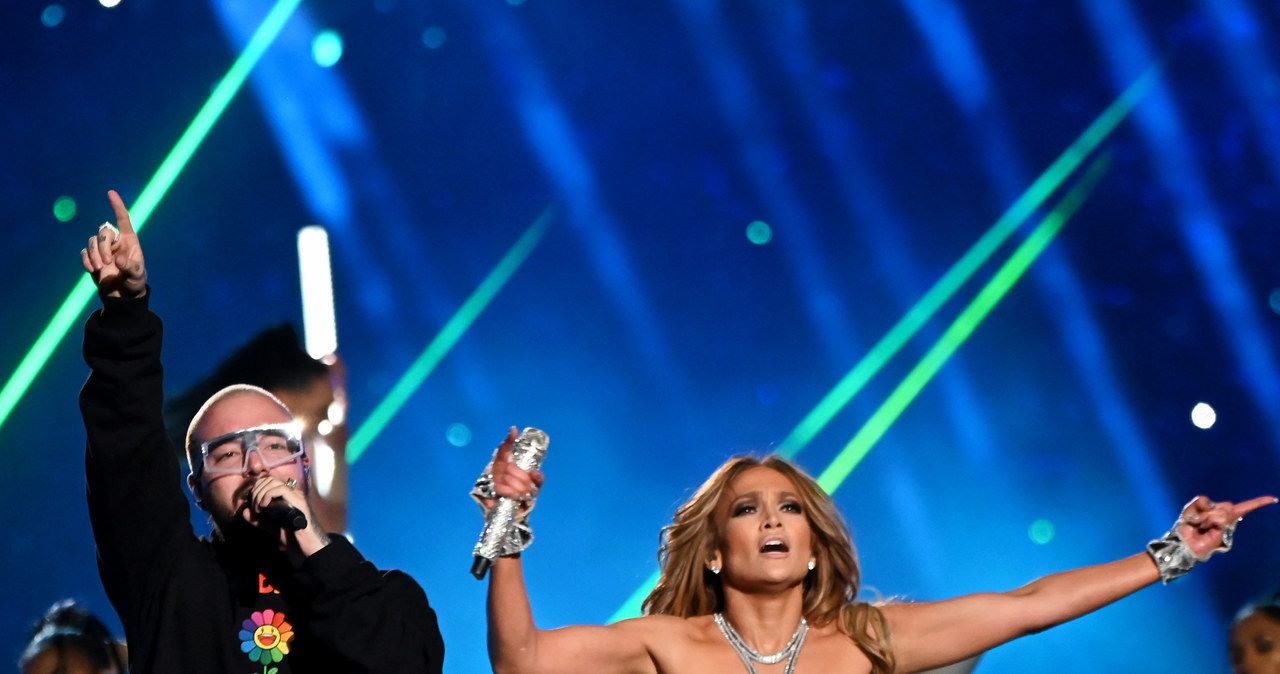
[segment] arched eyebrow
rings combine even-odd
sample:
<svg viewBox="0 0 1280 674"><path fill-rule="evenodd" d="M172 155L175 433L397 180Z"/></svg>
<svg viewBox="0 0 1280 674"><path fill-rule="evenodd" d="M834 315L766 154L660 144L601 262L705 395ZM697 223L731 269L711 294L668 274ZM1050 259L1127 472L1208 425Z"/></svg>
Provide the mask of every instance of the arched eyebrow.
<svg viewBox="0 0 1280 674"><path fill-rule="evenodd" d="M746 501L758 501L762 500L762 493L758 490L746 492L736 495L728 502L730 506ZM799 495L790 491L779 492L779 501L793 500L799 502L803 501Z"/></svg>

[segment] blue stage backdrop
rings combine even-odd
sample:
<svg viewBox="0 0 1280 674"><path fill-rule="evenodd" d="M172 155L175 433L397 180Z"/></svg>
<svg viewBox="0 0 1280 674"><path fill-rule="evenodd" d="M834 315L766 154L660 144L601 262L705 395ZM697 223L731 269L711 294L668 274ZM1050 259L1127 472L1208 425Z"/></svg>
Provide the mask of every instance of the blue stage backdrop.
<svg viewBox="0 0 1280 674"><path fill-rule="evenodd" d="M448 643L447 673L486 672L484 584L467 574L481 518L466 491L509 426L540 426L552 440L525 567L539 625L602 623L627 613L656 568L658 533L679 503L728 455L782 450L824 481L852 525L868 594L923 600L1015 587L1044 573L1130 555L1167 530L1182 503L1200 492L1232 501L1280 490L1280 219L1280 25L1273 2L814 1L312 0L119 1L62 3L9 3L0 13L0 196L3 218L0 366L1 659L13 662L35 618L55 599L76 597L120 627L98 581L84 497L80 329L96 301L80 290L79 248L110 213L104 193L114 187L142 214L154 309L166 320L166 382L178 392L261 327L302 318L294 235L305 224L323 224L331 239L339 350L349 367L352 427L367 446L351 468L351 535L369 559L410 572L428 591ZM1280 581L1280 509L1260 511L1240 528L1235 551L1182 580L984 655L978 673L1144 671L1156 653L1194 672L1226 671L1224 627L1240 604Z"/></svg>

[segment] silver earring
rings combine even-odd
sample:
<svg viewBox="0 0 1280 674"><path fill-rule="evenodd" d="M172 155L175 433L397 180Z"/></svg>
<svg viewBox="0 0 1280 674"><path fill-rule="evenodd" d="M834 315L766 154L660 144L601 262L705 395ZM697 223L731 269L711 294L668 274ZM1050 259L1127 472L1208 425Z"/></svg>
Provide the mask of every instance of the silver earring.
<svg viewBox="0 0 1280 674"><path fill-rule="evenodd" d="M816 567L816 560L812 559L808 561L808 569L811 571L815 569Z"/></svg>
<svg viewBox="0 0 1280 674"><path fill-rule="evenodd" d="M721 570L720 564L713 564L710 568L710 570L713 574L718 575Z"/></svg>

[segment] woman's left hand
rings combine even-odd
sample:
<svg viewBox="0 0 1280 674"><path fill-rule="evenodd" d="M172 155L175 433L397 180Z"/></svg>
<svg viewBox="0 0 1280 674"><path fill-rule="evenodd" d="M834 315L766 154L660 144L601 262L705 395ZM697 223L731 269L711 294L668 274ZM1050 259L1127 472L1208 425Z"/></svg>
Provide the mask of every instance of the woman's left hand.
<svg viewBox="0 0 1280 674"><path fill-rule="evenodd" d="M1261 507L1276 503L1278 499L1272 496L1263 496L1239 503L1223 502L1216 502L1203 495L1192 499L1183 509L1177 529L1179 535L1190 551L1202 560L1216 550L1224 550L1230 548L1236 524L1246 515Z"/></svg>

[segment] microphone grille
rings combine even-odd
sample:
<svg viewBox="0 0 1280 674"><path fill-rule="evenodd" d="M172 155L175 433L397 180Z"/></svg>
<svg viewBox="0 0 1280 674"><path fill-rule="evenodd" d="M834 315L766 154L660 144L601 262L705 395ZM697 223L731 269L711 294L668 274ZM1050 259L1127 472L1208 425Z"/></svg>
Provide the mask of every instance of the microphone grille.
<svg viewBox="0 0 1280 674"><path fill-rule="evenodd" d="M548 436L540 429L529 427L523 430L516 440L512 449L512 460L523 470L529 471L536 469L541 465L549 444Z"/></svg>

